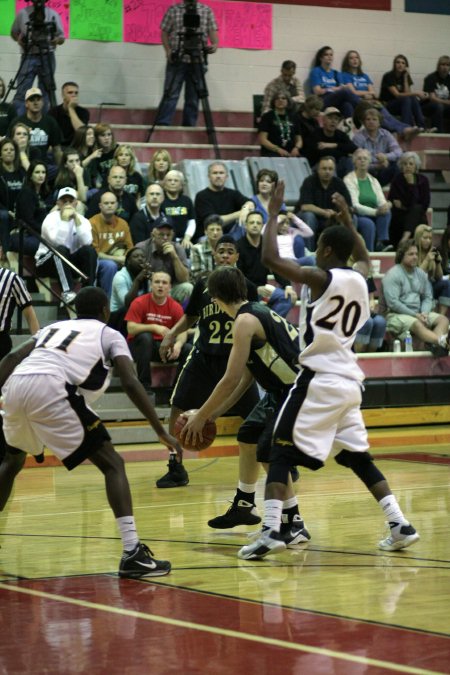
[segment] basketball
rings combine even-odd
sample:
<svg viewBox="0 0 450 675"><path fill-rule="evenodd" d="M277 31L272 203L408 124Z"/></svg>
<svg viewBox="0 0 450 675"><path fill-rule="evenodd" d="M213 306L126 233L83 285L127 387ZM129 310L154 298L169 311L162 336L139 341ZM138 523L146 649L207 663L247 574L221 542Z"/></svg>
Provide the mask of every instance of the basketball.
<svg viewBox="0 0 450 675"><path fill-rule="evenodd" d="M175 423L174 432L175 437L179 440L183 448L187 450L196 451L204 450L210 446L216 437L217 430L216 423L210 419L207 420L202 430L203 441L197 440L196 445L186 444L181 438L181 432L185 425L187 420L183 415L179 415ZM190 410L185 412L188 414L196 413L198 410Z"/></svg>

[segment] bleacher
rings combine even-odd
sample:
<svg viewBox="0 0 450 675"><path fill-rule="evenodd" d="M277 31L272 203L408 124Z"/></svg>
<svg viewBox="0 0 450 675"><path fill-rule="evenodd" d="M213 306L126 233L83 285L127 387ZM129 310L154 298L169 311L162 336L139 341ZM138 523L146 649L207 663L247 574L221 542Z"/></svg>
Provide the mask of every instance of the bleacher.
<svg viewBox="0 0 450 675"><path fill-rule="evenodd" d="M359 360L366 375L363 409L366 425L374 427L408 424L450 424L450 358L433 359L429 352L415 352L411 354L383 353L361 356ZM126 142L133 146L143 168L157 148L165 148L187 176L187 192L192 195L207 185L207 164L215 159L214 148L209 142L205 127L187 128L179 126L156 128L148 143L148 133L154 119L154 110L102 106L91 108L91 120L94 124L101 120L112 124L117 142ZM236 187L246 194L254 194L254 177L258 169L269 164L288 182L287 202L291 205L297 200L299 187L309 170L302 159L289 160L260 158L252 113L236 112L214 112L213 115L221 156L232 167L230 187ZM450 135L440 134L423 134L404 146L405 150L416 150L422 158L424 171L430 182L432 193L432 222L436 244L439 240L446 223L446 211L449 203L450 163L449 157ZM101 418L107 422L114 443L148 443L158 439L120 388L118 380L113 378L111 389L95 404ZM158 364L152 371L157 384L156 405L160 418L168 420L168 403L174 367ZM34 296L41 323L48 323L64 316L57 304L46 302L43 296ZM372 259L380 262L375 277L378 284L394 261L394 253L373 253ZM234 434L238 424L238 418L222 418L218 425L219 434ZM175 123L179 124L181 119L178 111ZM15 336L14 341L23 340L24 336Z"/></svg>

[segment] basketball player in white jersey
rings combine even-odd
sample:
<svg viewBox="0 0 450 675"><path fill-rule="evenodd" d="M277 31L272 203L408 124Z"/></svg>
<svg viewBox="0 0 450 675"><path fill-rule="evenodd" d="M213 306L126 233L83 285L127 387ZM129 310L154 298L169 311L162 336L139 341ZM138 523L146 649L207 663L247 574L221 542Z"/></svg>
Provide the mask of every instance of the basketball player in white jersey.
<svg viewBox="0 0 450 675"><path fill-rule="evenodd" d="M3 395L4 427L7 449L4 461L0 465L0 512L4 508L12 489L15 478L23 467L27 452L38 457L47 446L70 471L88 458L104 475L107 496L122 538L124 550L119 569L119 576L135 578L164 575L170 572L171 566L168 561L155 560L147 546L139 541L133 516L131 493L122 458L115 450L105 427L88 404L100 396L108 386L113 365L128 396L147 419L158 435L160 441L170 449L181 453L181 449L174 438L167 434L135 373L132 359L123 335L105 325L109 317L108 299L102 288L84 287L74 300L78 319L58 322L39 331L34 338L6 356L0 363L0 383Z"/></svg>
<svg viewBox="0 0 450 675"><path fill-rule="evenodd" d="M363 275L347 267L346 262L352 253L355 261L368 265L368 254L355 229L345 201L339 194L333 196L342 225L327 227L320 236L316 252L317 267L303 267L279 256L277 244L277 219L284 197L284 183L280 181L270 202L269 209L270 216L263 239L262 256L264 264L283 277L307 285L310 295L306 310L306 322L301 330L300 373L283 406L275 424L271 458L266 485L263 530L258 540L240 549L237 556L243 559L258 559L287 547L279 535L282 509L288 481L289 468L293 464L316 470L321 469L332 450L338 463L351 469L363 482L379 504L389 522L390 535L378 543L381 549L391 551L406 547L418 540L420 536L404 516L383 475L373 463L369 450L367 435L360 408L363 375L352 348L356 334L369 317L369 303L366 283Z"/></svg>

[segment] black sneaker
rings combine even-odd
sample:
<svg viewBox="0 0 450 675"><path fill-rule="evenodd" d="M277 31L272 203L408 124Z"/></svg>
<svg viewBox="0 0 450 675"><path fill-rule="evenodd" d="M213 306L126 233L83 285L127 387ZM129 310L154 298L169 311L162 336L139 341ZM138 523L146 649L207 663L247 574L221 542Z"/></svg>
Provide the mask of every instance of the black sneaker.
<svg viewBox="0 0 450 675"><path fill-rule="evenodd" d="M169 457L168 468L168 472L156 481L156 486L159 488L174 488L188 485L189 481L188 473L182 463L177 462L175 454Z"/></svg>
<svg viewBox="0 0 450 675"><path fill-rule="evenodd" d="M285 543L287 548L297 548L298 545L303 544L311 539L311 535L306 528L303 520L300 516L296 515L291 523L282 523L280 529L280 539Z"/></svg>
<svg viewBox="0 0 450 675"><path fill-rule="evenodd" d="M119 565L119 577L128 578L136 578L168 575L171 570L171 565L169 561L165 561L157 560L152 557L153 553L144 543L139 543L132 552L124 552Z"/></svg>
<svg viewBox="0 0 450 675"><path fill-rule="evenodd" d="M232 528L239 525L254 525L260 523L261 519L257 513L256 508L254 504L241 499L234 503L234 501L226 513L208 521L208 525L212 528L219 529L225 529Z"/></svg>

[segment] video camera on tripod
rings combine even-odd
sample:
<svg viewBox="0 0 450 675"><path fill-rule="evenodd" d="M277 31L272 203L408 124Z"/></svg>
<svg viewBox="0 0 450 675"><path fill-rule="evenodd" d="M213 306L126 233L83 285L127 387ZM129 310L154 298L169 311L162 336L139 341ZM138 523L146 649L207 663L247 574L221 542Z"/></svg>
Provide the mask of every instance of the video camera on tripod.
<svg viewBox="0 0 450 675"><path fill-rule="evenodd" d="M57 27L54 19L51 21L45 21L45 7L47 0L24 0L32 3L34 11L30 14L30 19L27 24L27 31L23 43L24 48L29 51L38 51L39 53L46 52L55 38Z"/></svg>
<svg viewBox="0 0 450 675"><path fill-rule="evenodd" d="M178 32L178 45L176 50L171 54L171 61L175 63L183 59L184 54L190 56L191 62L205 63L206 65L208 52L206 41L206 37L200 29L200 17L197 6L197 0L185 0L184 4L185 8L185 12L183 16L183 31Z"/></svg>

